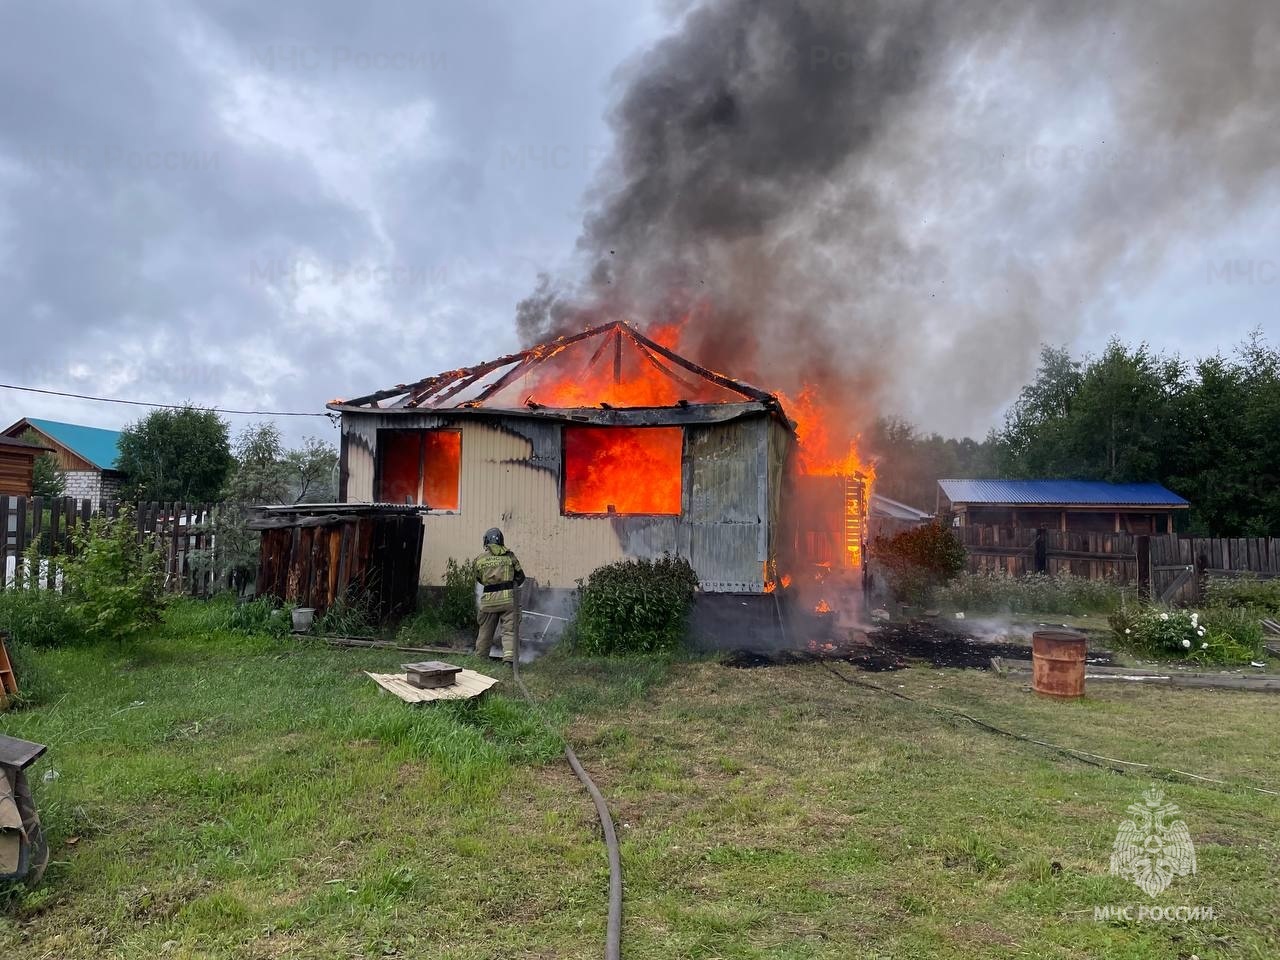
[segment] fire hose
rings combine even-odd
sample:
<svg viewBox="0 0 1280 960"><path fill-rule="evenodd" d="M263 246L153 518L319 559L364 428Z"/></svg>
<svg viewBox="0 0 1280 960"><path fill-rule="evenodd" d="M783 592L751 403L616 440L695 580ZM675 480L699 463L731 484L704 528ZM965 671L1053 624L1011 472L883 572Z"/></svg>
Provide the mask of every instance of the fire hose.
<svg viewBox="0 0 1280 960"><path fill-rule="evenodd" d="M1044 748L1070 759L1115 773L1131 774L1140 769L1147 775L1174 782L1178 777L1275 796L1280 792L1250 784L1232 784L1225 781L1173 768L1161 769L1149 763L1119 759L1064 746L1001 727L962 711L944 708L868 681L846 675L824 661L818 661L823 668L848 685L875 691L918 706L951 720L964 720L991 733ZM774 597L775 612L785 645L786 640L785 625L776 593Z"/></svg>
<svg viewBox="0 0 1280 960"><path fill-rule="evenodd" d="M571 746L566 740L564 753L569 765L592 799L603 833L603 837L607 852L610 876L605 951L605 960L621 960L620 941L623 891L620 850L613 820L603 796L581 764ZM550 730L551 725L525 685L519 674L519 642L511 664L513 680L523 696Z"/></svg>

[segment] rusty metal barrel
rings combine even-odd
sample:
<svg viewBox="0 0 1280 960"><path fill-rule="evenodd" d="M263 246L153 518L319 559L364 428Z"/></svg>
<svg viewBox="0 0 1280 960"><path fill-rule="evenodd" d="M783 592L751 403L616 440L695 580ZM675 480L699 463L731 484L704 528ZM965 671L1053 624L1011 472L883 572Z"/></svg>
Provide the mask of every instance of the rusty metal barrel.
<svg viewBox="0 0 1280 960"><path fill-rule="evenodd" d="M1084 692L1087 638L1080 633L1064 630L1041 630L1032 634L1033 690L1044 695L1066 699L1082 697Z"/></svg>

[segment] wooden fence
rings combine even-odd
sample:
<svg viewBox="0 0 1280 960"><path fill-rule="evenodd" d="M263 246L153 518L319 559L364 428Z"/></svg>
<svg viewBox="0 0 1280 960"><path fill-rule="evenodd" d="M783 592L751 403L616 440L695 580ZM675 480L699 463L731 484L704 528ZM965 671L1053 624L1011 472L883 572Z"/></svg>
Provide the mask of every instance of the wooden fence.
<svg viewBox="0 0 1280 960"><path fill-rule="evenodd" d="M1135 585L1140 593L1169 602L1192 603L1202 599L1208 577L1255 576L1261 578L1280 577L1280 538L1195 538L1176 535L1150 536L1121 533L1090 533L1042 529L984 526L963 526L952 529L966 549L969 572L1002 572L1016 577L1034 573L1063 574Z"/></svg>
<svg viewBox="0 0 1280 960"><path fill-rule="evenodd" d="M121 505L111 502L98 509L87 499L0 496L0 590L35 587L59 590L65 589L56 559L74 552L74 531L84 527L99 511L112 519L121 515ZM213 530L218 511L228 508L220 504L169 502L146 502L128 506L133 510L139 542L151 542L162 558L166 590L197 596L207 596L224 586L225 576Z"/></svg>

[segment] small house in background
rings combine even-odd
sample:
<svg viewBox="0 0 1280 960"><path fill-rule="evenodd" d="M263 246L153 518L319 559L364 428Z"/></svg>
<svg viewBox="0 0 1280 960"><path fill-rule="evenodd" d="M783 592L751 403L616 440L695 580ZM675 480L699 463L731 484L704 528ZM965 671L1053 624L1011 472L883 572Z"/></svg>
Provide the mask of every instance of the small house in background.
<svg viewBox="0 0 1280 960"><path fill-rule="evenodd" d="M60 468L65 474L65 495L79 500L88 498L96 505L115 500L125 477L117 468L119 454L118 443L121 433L117 431L37 418L23 418L4 430L3 438L20 439L31 429L41 441L56 454Z"/></svg>
<svg viewBox="0 0 1280 960"><path fill-rule="evenodd" d="M0 438L0 496L13 496L26 497L32 494L34 463L36 458L47 452L52 452L51 448L6 436Z"/></svg>
<svg viewBox="0 0 1280 960"><path fill-rule="evenodd" d="M1052 529L1076 532L1122 532L1134 534L1161 534L1174 532L1174 515L1189 508L1188 501L1157 483L1137 483L1115 484L1103 481L1058 480L1048 479L1018 480L944 479L938 481L938 516L950 513L956 526L993 526Z"/></svg>
<svg viewBox="0 0 1280 960"><path fill-rule="evenodd" d="M870 498L867 523L868 531L867 540L871 541L879 537L889 538L905 531L931 522L935 518L931 514L874 492Z"/></svg>

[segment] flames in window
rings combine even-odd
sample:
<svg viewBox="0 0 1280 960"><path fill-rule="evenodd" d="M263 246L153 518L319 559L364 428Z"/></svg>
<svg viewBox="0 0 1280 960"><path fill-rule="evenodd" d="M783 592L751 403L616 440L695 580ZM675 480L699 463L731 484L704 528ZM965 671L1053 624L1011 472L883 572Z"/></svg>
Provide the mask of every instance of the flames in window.
<svg viewBox="0 0 1280 960"><path fill-rule="evenodd" d="M564 513L569 514L624 514L679 515L681 511L681 468L683 433L680 427L589 427L569 426L564 429Z"/></svg>
<svg viewBox="0 0 1280 960"><path fill-rule="evenodd" d="M378 499L384 502L424 504L435 510L453 511L459 509L459 485L461 450L461 433L456 430L395 430L379 432L380 480Z"/></svg>

